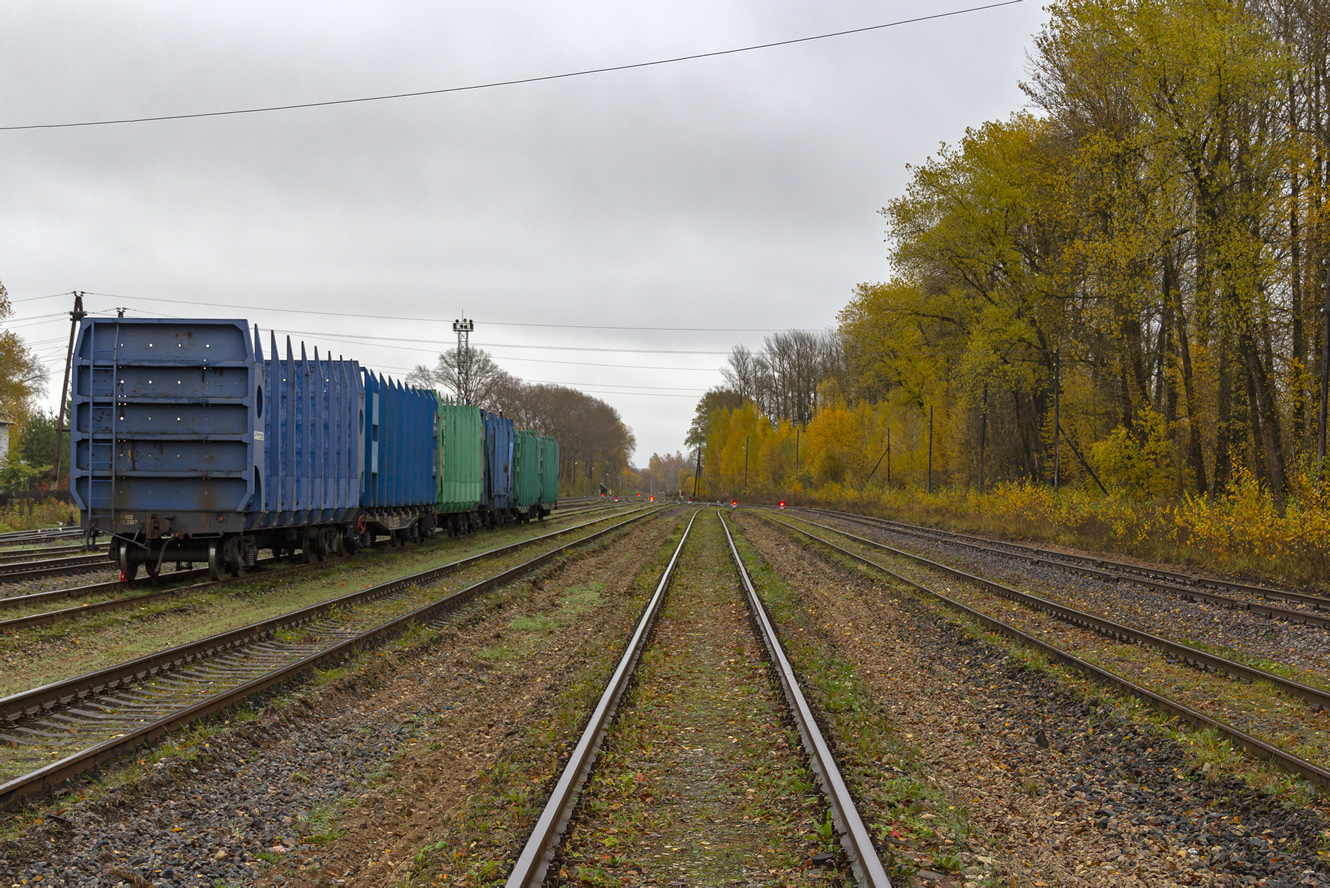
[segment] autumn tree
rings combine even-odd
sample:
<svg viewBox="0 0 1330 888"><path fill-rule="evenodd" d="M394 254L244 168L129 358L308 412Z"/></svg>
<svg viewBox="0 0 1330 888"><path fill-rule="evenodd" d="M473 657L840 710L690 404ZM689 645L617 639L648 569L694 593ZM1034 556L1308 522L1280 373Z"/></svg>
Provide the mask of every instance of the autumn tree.
<svg viewBox="0 0 1330 888"><path fill-rule="evenodd" d="M1 330L0 335L0 418L7 419L20 427L25 419L30 415L34 398L45 392L48 375L45 367L23 343L21 337L9 330ZM12 317L13 309L6 288L0 282L0 323Z"/></svg>

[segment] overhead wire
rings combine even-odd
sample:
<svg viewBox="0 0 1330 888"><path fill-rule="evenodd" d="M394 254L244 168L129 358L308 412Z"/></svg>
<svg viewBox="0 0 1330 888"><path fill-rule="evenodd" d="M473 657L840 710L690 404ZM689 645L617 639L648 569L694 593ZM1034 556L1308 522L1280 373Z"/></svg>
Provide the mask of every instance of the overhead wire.
<svg viewBox="0 0 1330 888"><path fill-rule="evenodd" d="M287 308L220 303L212 301L198 302L176 298L171 299L86 292L85 295L114 299L196 305L254 311L274 312L359 319L395 320L413 322L451 323L456 318L446 318L373 314ZM511 322L491 321L473 318L474 323L490 326L658 332L770 333L791 331L798 328L725 328L605 325Z"/></svg>
<svg viewBox="0 0 1330 888"><path fill-rule="evenodd" d="M782 47L860 34L1014 5L1023 0L1005 0L998 2L867 26L784 40L638 62L592 68L554 74L510 79L458 86L351 98L202 112L68 122L0 126L0 131L17 131L107 126L235 116L388 101L533 84L607 73L662 66Z"/></svg>

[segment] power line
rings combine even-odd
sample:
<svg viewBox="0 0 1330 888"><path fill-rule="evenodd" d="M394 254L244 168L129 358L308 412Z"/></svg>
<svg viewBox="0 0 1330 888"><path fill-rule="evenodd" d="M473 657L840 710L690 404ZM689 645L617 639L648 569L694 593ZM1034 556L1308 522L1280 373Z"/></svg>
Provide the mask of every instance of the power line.
<svg viewBox="0 0 1330 888"><path fill-rule="evenodd" d="M85 295L114 299L196 305L254 311L274 312L359 319L395 320L413 322L451 323L451 319L439 318L353 313L231 304L212 302L193 302L176 298L162 298L118 295L85 291ZM476 319L476 323L489 326L628 331L670 332L770 333L791 331L797 328L717 328L595 325L540 323L501 322Z"/></svg>
<svg viewBox="0 0 1330 888"><path fill-rule="evenodd" d="M773 42L634 63L600 67L556 74L519 78L453 87L362 97L216 111L88 121L0 126L0 131L13 131L104 126L232 116L376 102L516 86L673 64L799 44L859 34L1013 5L1023 0L1006 0L1000 2L869 26Z"/></svg>
<svg viewBox="0 0 1330 888"><path fill-rule="evenodd" d="M722 356L729 355L727 351L653 349L641 348L588 347L572 346L536 345L505 343L492 343L486 348L499 348L588 352L675 354ZM437 347L443 345L438 340L361 335L320 333L308 331L282 330L282 334L313 337L341 342L350 342L371 345L381 343L392 345L403 343L418 343L435 345Z"/></svg>

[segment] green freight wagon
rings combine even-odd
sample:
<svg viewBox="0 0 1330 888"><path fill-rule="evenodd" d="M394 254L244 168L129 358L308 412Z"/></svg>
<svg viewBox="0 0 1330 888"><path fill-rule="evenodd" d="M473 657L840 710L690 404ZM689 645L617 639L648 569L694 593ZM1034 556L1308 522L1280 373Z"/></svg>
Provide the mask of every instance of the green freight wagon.
<svg viewBox="0 0 1330 888"><path fill-rule="evenodd" d="M541 469L541 485L540 504L542 516L557 506L559 474L559 444L553 437L540 437Z"/></svg>
<svg viewBox="0 0 1330 888"><path fill-rule="evenodd" d="M542 490L540 473L541 455L540 437L533 431L517 431L514 436L514 513L518 519L523 521L539 516Z"/></svg>
<svg viewBox="0 0 1330 888"><path fill-rule="evenodd" d="M438 461L436 465L437 491L436 501L441 523L451 534L463 532L471 527L478 514L484 483L484 423L479 407L450 403L441 399L438 411Z"/></svg>

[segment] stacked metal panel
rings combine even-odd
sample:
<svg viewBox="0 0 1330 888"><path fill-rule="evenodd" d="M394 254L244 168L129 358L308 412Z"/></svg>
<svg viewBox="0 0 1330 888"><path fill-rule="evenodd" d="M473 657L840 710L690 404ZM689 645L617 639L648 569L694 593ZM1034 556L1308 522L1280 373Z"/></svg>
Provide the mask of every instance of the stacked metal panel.
<svg viewBox="0 0 1330 888"><path fill-rule="evenodd" d="M520 512L527 512L539 504L541 492L540 465L540 446L539 437L536 433L528 431L516 431L514 438L514 504Z"/></svg>
<svg viewBox="0 0 1330 888"><path fill-rule="evenodd" d="M544 507L549 508L556 504L558 496L559 444L554 438L541 436L539 440L540 445L541 483L540 504Z"/></svg>
<svg viewBox="0 0 1330 888"><path fill-rule="evenodd" d="M483 507L493 511L506 511L513 503L514 426L512 420L495 413L486 413L484 417L485 431L485 461Z"/></svg>
<svg viewBox="0 0 1330 888"><path fill-rule="evenodd" d="M71 428L71 491L92 530L125 534L213 533L243 529L256 507L254 496L262 475L262 437L256 433L254 408L261 377L244 320L182 320L83 318L74 355Z"/></svg>
<svg viewBox="0 0 1330 888"><path fill-rule="evenodd" d="M263 485L256 499L264 513L259 526L276 527L346 521L359 506L362 467L364 392L359 364L355 361L320 359L316 348L313 359L307 358L303 343L298 360L293 356L291 341L287 338L285 359L280 358L275 338L271 338L269 358L263 361L264 384L255 401L255 416L262 425L261 441L265 458Z"/></svg>
<svg viewBox="0 0 1330 888"><path fill-rule="evenodd" d="M434 393L406 386L362 368L365 400L364 421L364 471L359 505L365 509L395 509L433 506L436 498L437 397Z"/></svg>
<svg viewBox="0 0 1330 888"><path fill-rule="evenodd" d="M438 405L440 434L439 443L443 453L442 472L439 480L438 511L442 513L473 512L479 507L484 491L485 449L485 426L480 409L476 406L442 403Z"/></svg>

